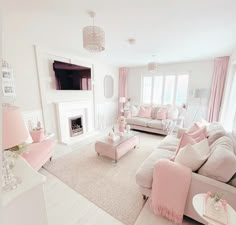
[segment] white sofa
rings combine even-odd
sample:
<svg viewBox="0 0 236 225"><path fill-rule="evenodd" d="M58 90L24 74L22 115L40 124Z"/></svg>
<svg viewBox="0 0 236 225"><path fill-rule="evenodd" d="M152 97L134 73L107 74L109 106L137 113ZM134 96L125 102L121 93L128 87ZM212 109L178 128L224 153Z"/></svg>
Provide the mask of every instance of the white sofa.
<svg viewBox="0 0 236 225"><path fill-rule="evenodd" d="M226 183L204 176L194 172L192 172L192 176L191 183L186 203L184 214L189 217L190 217L199 222L206 224L206 223L196 212L193 207L192 203L192 199L196 194L201 193L207 193L208 191L215 192L226 192L225 198L230 205L236 210L236 175L234 175L234 179L232 178L230 182ZM136 174L136 182L139 186L141 192L144 197L150 196L152 188L153 174L153 169L156 162L160 159L166 158L170 159L175 154L176 146L178 145L179 139L173 136L166 136L160 144L157 149L153 151L151 155L145 160L138 170ZM236 156L236 137L234 140L234 153ZM218 134L218 139L222 136ZM178 182L178 179L175 181ZM222 168L218 168L219 170Z"/></svg>
<svg viewBox="0 0 236 225"><path fill-rule="evenodd" d="M183 115L184 109L180 107L175 107L177 110L177 114L174 119L172 115L172 117L168 117L168 112L167 115L167 120L162 120L156 119L156 114L158 110L162 107L167 107L165 106L154 106L156 107L152 107L151 116L150 118L145 118L139 117L137 112L135 116L131 116L127 118L127 124L130 125L131 129L137 130L154 133L165 135L169 134L168 133L168 126L174 126L172 127L176 129L176 127L182 127L183 125L184 119Z"/></svg>

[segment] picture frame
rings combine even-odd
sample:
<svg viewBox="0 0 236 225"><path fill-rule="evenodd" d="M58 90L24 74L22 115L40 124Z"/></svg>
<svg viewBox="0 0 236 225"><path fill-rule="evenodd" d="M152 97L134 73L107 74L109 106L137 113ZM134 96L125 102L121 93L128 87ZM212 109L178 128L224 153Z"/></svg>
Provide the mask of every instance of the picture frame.
<svg viewBox="0 0 236 225"><path fill-rule="evenodd" d="M2 80L5 81L10 81L14 80L13 75L13 69L9 68L4 68L3 66L2 71Z"/></svg>
<svg viewBox="0 0 236 225"><path fill-rule="evenodd" d="M13 81L4 81L3 83L2 81L2 85L3 95L6 96L10 97L13 96L11 97L15 96L15 86Z"/></svg>
<svg viewBox="0 0 236 225"><path fill-rule="evenodd" d="M15 83L13 73L13 69L9 67L2 67L2 88L3 96L10 97L14 97L16 96L15 87Z"/></svg>

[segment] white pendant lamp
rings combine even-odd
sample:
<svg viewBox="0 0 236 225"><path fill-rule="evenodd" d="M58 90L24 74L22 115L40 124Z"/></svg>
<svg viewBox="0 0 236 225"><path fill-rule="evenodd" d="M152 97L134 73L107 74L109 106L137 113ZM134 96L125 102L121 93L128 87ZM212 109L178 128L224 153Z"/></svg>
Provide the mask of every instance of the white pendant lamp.
<svg viewBox="0 0 236 225"><path fill-rule="evenodd" d="M90 52L100 52L104 50L105 50L105 33L100 27L96 26L94 26L94 22L95 12L91 12L88 12L89 16L93 19L93 25L91 26L87 26L83 28L83 47Z"/></svg>
<svg viewBox="0 0 236 225"><path fill-rule="evenodd" d="M155 55L153 55L153 61L149 62L148 65L148 71L151 72L155 72L157 69L157 63L155 61Z"/></svg>

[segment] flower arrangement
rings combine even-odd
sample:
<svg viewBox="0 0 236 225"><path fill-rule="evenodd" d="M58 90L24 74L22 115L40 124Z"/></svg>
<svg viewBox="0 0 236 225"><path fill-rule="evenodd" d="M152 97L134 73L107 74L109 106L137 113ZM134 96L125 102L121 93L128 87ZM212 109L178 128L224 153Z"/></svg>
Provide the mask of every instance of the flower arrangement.
<svg viewBox="0 0 236 225"><path fill-rule="evenodd" d="M224 208L225 208L227 204L226 200L223 199L223 198L225 195L225 193L221 192L220 193L214 192L216 193L208 192L207 191L206 200L210 199L209 198L214 202L214 206L216 210L217 208L217 211L221 204Z"/></svg>

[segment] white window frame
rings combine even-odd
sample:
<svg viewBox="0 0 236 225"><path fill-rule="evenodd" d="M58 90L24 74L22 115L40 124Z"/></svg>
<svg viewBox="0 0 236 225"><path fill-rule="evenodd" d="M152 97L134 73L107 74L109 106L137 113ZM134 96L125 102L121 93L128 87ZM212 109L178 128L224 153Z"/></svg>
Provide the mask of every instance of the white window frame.
<svg viewBox="0 0 236 225"><path fill-rule="evenodd" d="M187 92L188 94L189 92L190 76L190 72L186 72L176 73L171 72L169 73L165 73L147 74L143 74L142 76L142 80L141 89L142 87L141 94L141 100L142 104L148 104L150 103L147 103L143 102L143 92L144 88L143 85L144 77L152 77L152 83L151 98L151 102L150 104L157 104L153 102L154 92L154 77L158 76L162 76L163 78L162 88L161 105L165 104L164 103L165 84L166 80L166 76L175 76L175 80L174 91L173 102L170 104L176 105L176 101L177 85L179 77L180 76L184 75L188 75L188 83ZM186 104L187 104L189 96L187 94L186 99Z"/></svg>

